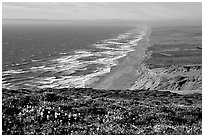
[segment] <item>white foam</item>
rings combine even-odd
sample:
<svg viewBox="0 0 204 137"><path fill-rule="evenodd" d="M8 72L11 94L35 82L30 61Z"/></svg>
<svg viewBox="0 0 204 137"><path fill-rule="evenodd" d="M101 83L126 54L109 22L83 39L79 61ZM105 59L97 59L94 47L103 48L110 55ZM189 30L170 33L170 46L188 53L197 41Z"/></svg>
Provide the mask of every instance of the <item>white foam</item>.
<svg viewBox="0 0 204 137"><path fill-rule="evenodd" d="M11 85L11 83L2 83L2 88L7 88L8 89Z"/></svg>
<svg viewBox="0 0 204 137"><path fill-rule="evenodd" d="M11 74L18 74L28 72L26 71L22 71L22 69L17 69L19 70L10 70L4 71L2 72L3 76Z"/></svg>
<svg viewBox="0 0 204 137"><path fill-rule="evenodd" d="M55 87L57 88L64 87L84 87L88 84L86 83L90 84L90 79L93 82L98 79L94 77L100 76L106 73L110 72L111 67L110 66L106 66L106 68L104 68L97 72L90 74L89 74L82 76L62 76L62 77L57 79L54 77L52 77L40 78L34 81L33 82L38 85L36 86L39 88L51 88Z"/></svg>
<svg viewBox="0 0 204 137"><path fill-rule="evenodd" d="M60 55L66 55L68 53L62 53L64 52L60 53Z"/></svg>
<svg viewBox="0 0 204 137"><path fill-rule="evenodd" d="M46 67L43 65L44 66L32 67L31 66L30 70L42 69Z"/></svg>
<svg viewBox="0 0 204 137"><path fill-rule="evenodd" d="M33 59L30 61L35 62L39 62L41 60L37 60Z"/></svg>
<svg viewBox="0 0 204 137"><path fill-rule="evenodd" d="M10 76L12 73L9 73L5 71L2 72L2 77Z"/></svg>
<svg viewBox="0 0 204 137"><path fill-rule="evenodd" d="M25 62L21 63L21 65L26 65L30 63L28 62Z"/></svg>
<svg viewBox="0 0 204 137"><path fill-rule="evenodd" d="M29 87L30 86L35 86L39 88L52 88L75 87L85 87L95 81L98 81L101 76L110 72L112 67L117 65L118 63L118 59L123 57L127 55L129 52L134 51L134 46L137 46L138 41L142 40L143 35L142 34L134 36L135 34L127 32L117 36L116 38L108 39L102 41L97 44L94 44L95 47L98 48L102 49L102 51L94 52L82 50L75 51L73 55L64 55L69 53L60 53L62 57L45 62L46 65L35 67L30 68L31 71L42 72L51 71L54 73L58 73L63 74L59 76L43 77L37 78L27 81L28 82L32 84L23 84ZM84 74L80 76L74 75L68 75L75 72L75 70L87 70L86 66L91 65L93 64L97 64L101 65L95 70L93 70L93 72L88 74ZM23 73L23 71L21 70L11 70L3 73L4 76ZM87 61L81 60L77 60L84 57L88 57L92 56L103 57L93 60ZM122 39L127 39L127 43L121 43L120 40L124 40ZM39 60L32 60L34 62ZM129 41L128 38L132 38Z"/></svg>

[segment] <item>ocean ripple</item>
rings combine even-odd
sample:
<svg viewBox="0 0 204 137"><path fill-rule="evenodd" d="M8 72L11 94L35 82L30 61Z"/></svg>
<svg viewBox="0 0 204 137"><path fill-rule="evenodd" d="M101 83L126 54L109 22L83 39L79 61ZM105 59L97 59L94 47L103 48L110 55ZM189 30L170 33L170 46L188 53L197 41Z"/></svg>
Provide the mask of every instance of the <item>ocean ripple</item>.
<svg viewBox="0 0 204 137"><path fill-rule="evenodd" d="M73 87L77 88L78 87L86 87L94 82L99 81L101 77L110 72L112 67L118 64L117 60L123 57L127 56L128 53L134 51L134 48L142 38L144 34L143 32L136 29L130 32L120 34L115 38L106 39L96 43L91 46L95 48L92 50L77 50L71 53L59 53L60 57L53 58L44 61L40 60L36 60L32 59L32 63L40 62L39 66L32 66L26 70L19 69L3 71L3 84L2 84L4 88L56 88ZM27 78L22 79L21 75L25 76L29 72L28 76L32 74L33 78ZM14 76L17 80L12 80ZM8 78L5 77L10 77L10 79ZM21 64L17 64L20 66Z"/></svg>

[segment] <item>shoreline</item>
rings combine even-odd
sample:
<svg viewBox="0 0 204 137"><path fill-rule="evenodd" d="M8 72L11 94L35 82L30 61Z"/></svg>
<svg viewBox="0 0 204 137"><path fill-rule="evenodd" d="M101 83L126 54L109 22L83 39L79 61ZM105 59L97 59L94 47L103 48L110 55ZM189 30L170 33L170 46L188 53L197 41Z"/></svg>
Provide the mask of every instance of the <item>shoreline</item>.
<svg viewBox="0 0 204 137"><path fill-rule="evenodd" d="M98 80L105 75L110 72L111 69L116 67L112 65L116 65L128 55L127 51L130 52L134 50L130 44L128 48L121 46L115 47L119 49L119 54L117 55L112 49L107 46L110 50L106 50L106 46L103 45L109 44L108 41L114 39L118 40L123 39L119 37L127 34L125 33L129 33L136 28L129 30L122 33L117 34L117 36L112 37L108 39L101 40L102 46L101 48L97 48L101 46L96 43L91 45L95 48L93 51L84 49L77 50L70 54L66 54L58 57L43 61L39 66L33 67L28 67L28 70L16 69L13 73L9 70L3 73L7 76L11 73L11 75L14 73L21 75L19 77L23 74L29 72L39 73L40 77L36 77L32 78L27 81L15 78L21 82L17 83L11 83L14 81L9 81L10 79L6 77L4 84L3 88L12 89L17 89L24 88L28 89L32 88L33 89L54 88L59 89L59 88L68 87L70 88L75 87L81 87L85 88L92 84L93 81L95 81L95 77ZM95 71L89 70L89 65L94 65L93 70L97 64L105 66L100 68L100 67L96 69L96 74ZM90 57L96 57L96 60L85 60ZM74 74L79 70L81 76ZM88 70L83 72L83 68L86 68L87 66ZM53 75L49 75L49 71L53 73ZM115 55L120 58L114 58ZM45 72L48 75L44 76ZM105 55L99 55L103 53ZM113 45L115 41L113 40ZM38 78L41 80L36 80ZM84 56L85 62L83 59ZM79 59L79 63L77 62ZM110 52L111 54L107 53ZM101 56L101 61L100 59Z"/></svg>
<svg viewBox="0 0 204 137"><path fill-rule="evenodd" d="M119 89L124 90L122 89L127 89L131 88L131 85L134 84L136 77L136 73L135 73L137 69L141 64L145 58L146 54L145 53L148 47L151 46L149 42L149 37L152 29L145 26L145 33L142 39L140 40L135 48L135 51L128 53L127 56L124 57L117 60L118 61L118 65L113 67L110 72L102 77L101 77L99 81L95 82L88 86L89 87L95 89L110 89L108 90L115 89Z"/></svg>

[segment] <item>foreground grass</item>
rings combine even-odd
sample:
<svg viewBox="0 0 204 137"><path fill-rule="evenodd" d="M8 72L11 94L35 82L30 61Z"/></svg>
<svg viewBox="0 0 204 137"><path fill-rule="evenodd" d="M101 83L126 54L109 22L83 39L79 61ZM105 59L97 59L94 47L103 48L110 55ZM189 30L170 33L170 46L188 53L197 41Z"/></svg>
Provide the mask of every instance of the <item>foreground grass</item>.
<svg viewBox="0 0 204 137"><path fill-rule="evenodd" d="M14 91L3 89L2 94L3 98L2 103L2 134L50 134L54 135L61 134L125 134L171 134L202 134L202 95L197 93L188 95L181 95L165 91L155 91L137 90L133 91L127 90L109 90L111 91L77 88L79 89L45 89L37 91L19 90Z"/></svg>

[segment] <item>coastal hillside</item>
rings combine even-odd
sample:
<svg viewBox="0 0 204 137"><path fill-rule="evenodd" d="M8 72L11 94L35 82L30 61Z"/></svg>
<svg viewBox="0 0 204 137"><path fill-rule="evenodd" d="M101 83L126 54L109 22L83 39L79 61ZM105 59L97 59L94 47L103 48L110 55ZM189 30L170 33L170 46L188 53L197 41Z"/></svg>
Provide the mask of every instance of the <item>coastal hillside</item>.
<svg viewBox="0 0 204 137"><path fill-rule="evenodd" d="M176 134L181 134L183 135L188 134L192 135L197 134L202 134L202 95L199 93L189 94L183 95L167 91L145 90L97 90L89 88L65 88L61 89L45 89L34 91L22 89L20 90L12 90L2 89L2 135L19 135L17 134L25 135L64 135L68 134L87 135L95 135L93 134L102 135L137 135Z"/></svg>
<svg viewBox="0 0 204 137"><path fill-rule="evenodd" d="M2 3L2 110L2 135L202 135L202 2L126 2L121 2L6 2Z"/></svg>
<svg viewBox="0 0 204 137"><path fill-rule="evenodd" d="M91 88L61 88L57 89L51 88L44 88L36 90L26 89L20 89L14 90L2 88L2 135L9 135L79 135L175 135L193 135L202 134L202 62L201 58L202 54L201 37L200 27L192 27L174 27L156 28L148 29L142 40L128 56L120 60L118 65L113 68L109 74L105 76Z"/></svg>
<svg viewBox="0 0 204 137"><path fill-rule="evenodd" d="M145 89L181 91L196 91L201 92L202 88L202 26L172 26L170 27L159 27L153 28L150 37L150 42L151 46L147 47L146 56L142 64L136 71L136 79L134 85L129 89Z"/></svg>

